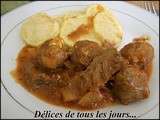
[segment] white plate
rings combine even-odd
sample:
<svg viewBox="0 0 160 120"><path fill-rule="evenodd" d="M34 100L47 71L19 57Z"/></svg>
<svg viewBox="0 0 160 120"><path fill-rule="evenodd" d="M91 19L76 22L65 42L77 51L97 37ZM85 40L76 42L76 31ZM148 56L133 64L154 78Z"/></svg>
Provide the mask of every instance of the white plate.
<svg viewBox="0 0 160 120"><path fill-rule="evenodd" d="M33 114L37 110L50 110L53 112L57 112L57 111L65 113L69 110L61 107L50 105L45 102L40 100L25 90L21 85L17 84L13 78L10 74L10 71L14 69L16 65L16 58L19 51L23 44L19 36L19 30L21 25L25 19L35 13L40 11L44 11L52 15L62 14L66 11L86 8L85 7L90 4L97 3L106 4L110 8L111 8L113 12L117 17L121 23L124 29L125 33L121 46L123 46L129 42L135 37L141 35L146 34L150 35L152 40L150 42L154 48L155 52L155 56L153 64L153 73L149 84L150 88L150 93L151 93L149 98L143 101L131 104L126 106L122 105L118 105L101 109L98 111L103 112L108 112L111 110L114 112L129 112L133 115L143 118L144 115L147 114L157 106L159 105L159 33L159 19L158 17L143 10L139 8L128 4L123 2L101 2L92 1L80 2L81 1L75 2L68 2L60 1L62 2L44 1L39 2L33 2L17 9L1 17L2 19L1 23L2 27L1 28L1 51L2 49L1 56L1 71L2 69L1 76L2 81L1 83L4 88L9 95L13 99L25 109ZM69 109L72 111L77 112L77 110ZM9 108L12 109L14 108Z"/></svg>

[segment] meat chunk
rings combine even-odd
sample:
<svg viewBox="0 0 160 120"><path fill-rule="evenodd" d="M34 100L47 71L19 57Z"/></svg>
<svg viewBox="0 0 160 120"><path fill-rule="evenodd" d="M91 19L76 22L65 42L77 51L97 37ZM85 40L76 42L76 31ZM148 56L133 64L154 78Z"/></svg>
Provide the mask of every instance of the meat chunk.
<svg viewBox="0 0 160 120"><path fill-rule="evenodd" d="M71 60L75 63L81 64L85 66L88 66L90 64L94 57L95 57L100 54L100 53L102 49L96 42L91 42L93 41L84 40L86 41L80 41L76 42L73 48L73 53L71 57Z"/></svg>
<svg viewBox="0 0 160 120"><path fill-rule="evenodd" d="M96 57L88 67L84 73L84 75L86 79L90 79L92 83L92 86L95 87L99 87L104 85L110 78L113 74L120 70L121 66L121 57L118 52L115 48L109 48L105 50L104 50L102 54L101 55Z"/></svg>
<svg viewBox="0 0 160 120"><path fill-rule="evenodd" d="M148 77L147 76L143 71L134 66L128 65L129 66L125 66L119 73L117 73L115 77L113 90L115 95L119 98L120 102L124 104L127 104L131 102L139 101L139 100L147 98L149 95L149 90L147 82Z"/></svg>
<svg viewBox="0 0 160 120"><path fill-rule="evenodd" d="M79 97L77 93L79 93L76 91L78 90L73 88L67 87L63 88L61 90L63 98L63 99L65 102L74 101L78 99Z"/></svg>
<svg viewBox="0 0 160 120"><path fill-rule="evenodd" d="M67 58L67 56L68 56L66 51L62 48L62 43L58 42L61 40L50 40L52 41L48 41L41 46L40 47L39 49L37 58L40 64L45 67L47 68L54 69L62 65Z"/></svg>
<svg viewBox="0 0 160 120"><path fill-rule="evenodd" d="M104 98L107 102L113 102L114 100L112 93L112 91L105 86L100 88L99 87L100 92Z"/></svg>
<svg viewBox="0 0 160 120"><path fill-rule="evenodd" d="M99 90L93 90L95 91L91 91L87 93L82 97L78 103L79 105L84 107L91 108L96 108L97 106L101 106L99 105L103 102L101 102L103 99L103 97Z"/></svg>
<svg viewBox="0 0 160 120"><path fill-rule="evenodd" d="M145 40L142 38L138 38L136 39L131 43L128 44L122 48L120 52L121 52L121 54L124 58L128 59L130 64L137 65L141 68L143 69L145 66L151 62L154 56L154 50L152 46Z"/></svg>
<svg viewBox="0 0 160 120"><path fill-rule="evenodd" d="M121 66L120 59L120 57L116 49L110 48L103 51L103 53L99 56L95 57L91 63L87 68L86 70L82 72L69 82L70 84L64 89L67 89L68 99L66 96L65 91L62 91L62 94L65 101L72 101L80 99L87 93L93 91L95 91L95 89L100 89L98 88L105 85L105 84L113 74L119 70ZM74 99L70 99L70 96L74 96ZM73 94L75 95L70 95ZM73 91L75 92L72 92ZM76 96L78 97L75 97Z"/></svg>
<svg viewBox="0 0 160 120"><path fill-rule="evenodd" d="M91 83L89 79L85 79L83 75L81 74L78 75L74 77L74 78L70 80L68 85L65 87L61 89L62 94L63 98L63 100L67 102L72 101L78 100L84 95L88 92L91 86Z"/></svg>
<svg viewBox="0 0 160 120"><path fill-rule="evenodd" d="M78 104L84 108L89 108L93 109L94 108L98 108L105 105L105 104L109 104L113 102L113 98L110 92L107 88L103 87L104 88L100 88L92 90L86 93L78 102Z"/></svg>

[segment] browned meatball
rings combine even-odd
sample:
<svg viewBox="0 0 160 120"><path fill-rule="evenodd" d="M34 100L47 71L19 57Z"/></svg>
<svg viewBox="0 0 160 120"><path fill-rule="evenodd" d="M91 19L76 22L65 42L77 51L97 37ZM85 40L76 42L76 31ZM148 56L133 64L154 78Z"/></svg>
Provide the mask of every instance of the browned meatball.
<svg viewBox="0 0 160 120"><path fill-rule="evenodd" d="M88 66L95 56L99 55L102 49L96 42L91 42L93 41L84 40L86 41L80 41L76 42L73 48L73 53L71 57L71 60L75 63L81 64L85 66Z"/></svg>
<svg viewBox="0 0 160 120"><path fill-rule="evenodd" d="M41 65L47 68L53 69L57 68L57 67L62 65L67 58L67 56L68 56L66 51L62 48L62 45L58 42L56 41L58 40L53 40L49 41L45 43L41 46L40 47L38 53L38 60Z"/></svg>
<svg viewBox="0 0 160 120"><path fill-rule="evenodd" d="M121 54L124 58L128 59L130 64L137 65L141 68L144 68L147 64L151 62L154 56L154 50L152 46L147 42L140 39L138 41L137 39L133 42L128 44L122 48L120 52L121 52Z"/></svg>
<svg viewBox="0 0 160 120"><path fill-rule="evenodd" d="M130 66L125 66L120 72L116 74L114 82L113 90L115 95L119 98L120 102L124 104L128 104L128 103L137 101L148 97L149 95L149 90L147 82L148 77L147 76L144 72L137 68L137 67L129 65Z"/></svg>

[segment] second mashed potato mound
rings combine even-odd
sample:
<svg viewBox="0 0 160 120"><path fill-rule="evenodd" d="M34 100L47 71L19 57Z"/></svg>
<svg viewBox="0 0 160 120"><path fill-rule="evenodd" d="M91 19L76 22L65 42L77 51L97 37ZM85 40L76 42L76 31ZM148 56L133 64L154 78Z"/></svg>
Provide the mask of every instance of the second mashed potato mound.
<svg viewBox="0 0 160 120"><path fill-rule="evenodd" d="M21 28L21 36L24 41L28 44L32 46L38 46L42 44L46 41L58 37L62 39L66 45L72 47L77 41L81 41L86 40L97 42L100 46L101 45L106 41L114 45L118 44L121 40L123 35L123 31L121 26L117 19L116 18L111 12L108 8L98 4L93 4L95 5L89 5L85 11L75 11L75 15L73 11L63 15L59 16L50 16L44 13L38 13L28 18L24 23Z"/></svg>

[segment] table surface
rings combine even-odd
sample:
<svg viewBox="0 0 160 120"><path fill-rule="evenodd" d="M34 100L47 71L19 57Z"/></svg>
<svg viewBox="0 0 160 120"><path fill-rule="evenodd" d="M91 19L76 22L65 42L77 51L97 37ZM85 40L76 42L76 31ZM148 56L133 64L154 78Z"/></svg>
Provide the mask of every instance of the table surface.
<svg viewBox="0 0 160 120"><path fill-rule="evenodd" d="M32 2L33 1L1 1L1 15L2 15L14 9L19 6ZM159 16L159 1L131 1L127 1L128 3L136 5L140 7L145 8L145 7L144 3L147 2L152 3L150 2L154 2L153 3L155 6L155 8Z"/></svg>

